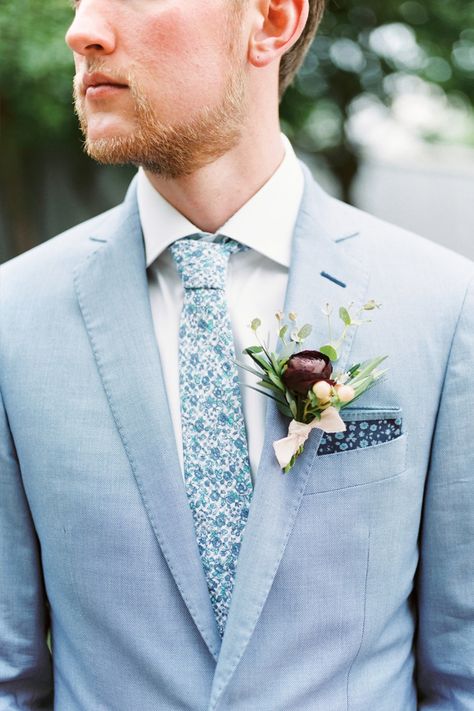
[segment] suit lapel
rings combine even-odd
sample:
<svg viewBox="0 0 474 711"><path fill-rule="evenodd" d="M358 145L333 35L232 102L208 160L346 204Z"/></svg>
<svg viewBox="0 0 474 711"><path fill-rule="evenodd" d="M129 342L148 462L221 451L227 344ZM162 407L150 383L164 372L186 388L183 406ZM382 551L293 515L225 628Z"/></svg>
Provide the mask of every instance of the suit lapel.
<svg viewBox="0 0 474 711"><path fill-rule="evenodd" d="M316 453L322 433L319 429L313 431L304 451L291 471L285 475L280 470L273 451L272 442L287 435L288 420L279 413L273 402L268 400L265 442L256 480L253 497L240 551L234 588L224 636L212 688L209 711L215 710L252 636L271 587L295 521L310 471L316 465ZM354 235L354 224L334 225L343 209L319 188L305 167L305 190L293 238L292 257L284 311L296 311L300 325L309 321L314 327L312 337L305 344L305 348L316 348L327 341L327 319L320 309L327 301L334 307L336 314L339 307L353 302L356 309L365 303L368 275L362 264L348 253L347 246L342 240ZM354 329L350 331L336 369L344 369L348 361Z"/></svg>
<svg viewBox="0 0 474 711"><path fill-rule="evenodd" d="M212 655L217 660L220 646L220 639L197 546L192 515L188 502L180 468L155 336L149 300L144 247L136 200L134 180L124 203L109 216L100 232L91 236L94 245L102 242L75 271L74 280L77 297L103 386L151 525L184 601Z"/></svg>
<svg viewBox="0 0 474 711"><path fill-rule="evenodd" d="M144 247L136 201L136 184L134 180L124 203L109 216L99 231L91 235L96 249L75 269L74 280L77 297L103 386L151 525L184 601L212 655L218 661L212 689L209 711L215 710L250 640L266 600L293 527L310 471L313 467L321 432L314 430L304 452L288 476L281 472L274 456L272 442L286 435L288 422L268 400L264 445L251 506L240 553L235 584L224 637L221 643L197 546L193 521L181 473L155 336L149 300ZM327 301L336 308L354 301L356 309L365 302L368 279L366 268L349 252L356 227L343 218L344 209L319 189L305 168L305 191L293 238L292 259L284 311L297 311L300 323L309 322L315 327L307 348L316 348L326 340L327 322L320 309ZM353 334L352 329L337 366L343 369L348 362Z"/></svg>

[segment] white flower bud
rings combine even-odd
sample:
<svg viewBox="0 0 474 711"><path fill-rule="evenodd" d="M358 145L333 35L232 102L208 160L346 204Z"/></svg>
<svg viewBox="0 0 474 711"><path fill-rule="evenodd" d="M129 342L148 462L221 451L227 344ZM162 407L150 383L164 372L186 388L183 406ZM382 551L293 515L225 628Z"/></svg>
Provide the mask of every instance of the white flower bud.
<svg viewBox="0 0 474 711"><path fill-rule="evenodd" d="M320 402L324 403L328 402L331 396L331 390L332 390L331 386L328 382L324 381L319 381L314 384L312 388L313 392Z"/></svg>
<svg viewBox="0 0 474 711"><path fill-rule="evenodd" d="M355 394L354 388L349 385L336 385L335 388L340 402L344 403L348 403L354 398Z"/></svg>

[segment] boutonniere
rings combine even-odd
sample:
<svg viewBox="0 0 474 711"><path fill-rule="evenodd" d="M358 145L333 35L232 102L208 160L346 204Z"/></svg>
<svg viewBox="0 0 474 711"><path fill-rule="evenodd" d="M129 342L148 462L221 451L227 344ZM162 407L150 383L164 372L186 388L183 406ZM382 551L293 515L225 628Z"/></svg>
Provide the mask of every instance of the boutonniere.
<svg viewBox="0 0 474 711"><path fill-rule="evenodd" d="M308 324L298 327L296 314L291 312L286 316L281 312L277 312L278 331L277 352L270 352L268 344L261 339L259 332L262 325L260 319L255 318L250 325L258 343L243 350L252 359L254 367L239 363L241 367L259 378L257 384L261 387L247 386L273 399L282 413L291 419L288 431L288 436L273 443L275 454L282 469L286 474L292 468L297 458L302 452L312 429L317 428L329 433L345 431L346 425L338 412L356 400L379 380L386 370L376 370L380 364L388 356L381 356L355 364L345 371L333 371L333 363L337 363L342 345L350 328L370 323L371 319L361 319L363 312L372 311L381 306L371 299L353 316L351 312L353 305L339 308L338 315L343 324L341 335L334 340L331 320L333 309L327 303L322 312L328 319L329 340L317 350L303 350L303 344L312 332L312 326Z"/></svg>

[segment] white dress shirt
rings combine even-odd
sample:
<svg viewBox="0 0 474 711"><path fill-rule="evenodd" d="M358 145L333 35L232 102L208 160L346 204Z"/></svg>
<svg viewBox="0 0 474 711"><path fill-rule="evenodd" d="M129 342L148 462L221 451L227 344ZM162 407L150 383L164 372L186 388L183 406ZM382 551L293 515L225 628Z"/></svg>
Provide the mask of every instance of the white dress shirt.
<svg viewBox="0 0 474 711"><path fill-rule="evenodd" d="M262 332L266 337L270 329L270 345L275 346L277 326L275 313L283 308L290 263L292 236L304 188L303 173L289 140L282 134L286 154L279 167L263 187L216 232L248 246L249 250L232 255L229 261L226 290L237 360L253 365L249 357L242 354L243 349L257 343L249 324L256 316L262 320ZM155 331L181 468L183 464L179 382L179 324L184 294L182 284L168 247L177 240L201 231L160 195L149 181L144 171L140 168L138 176L138 205L144 239L150 301ZM263 446L267 398L245 386L256 384L257 378L240 368L242 401L248 441L251 472L254 482Z"/></svg>

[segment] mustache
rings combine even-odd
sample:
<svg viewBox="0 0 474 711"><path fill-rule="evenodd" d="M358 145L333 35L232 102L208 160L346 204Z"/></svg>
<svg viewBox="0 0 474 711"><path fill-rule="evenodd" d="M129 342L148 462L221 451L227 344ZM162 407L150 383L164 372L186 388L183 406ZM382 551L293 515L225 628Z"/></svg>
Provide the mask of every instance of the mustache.
<svg viewBox="0 0 474 711"><path fill-rule="evenodd" d="M73 80L74 96L78 97L82 94L83 79L85 74L102 73L106 75L115 82L128 85L133 93L136 88L136 82L134 78L133 72L130 68L124 69L119 69L108 66L107 62L99 60L87 61L80 71L75 73Z"/></svg>

